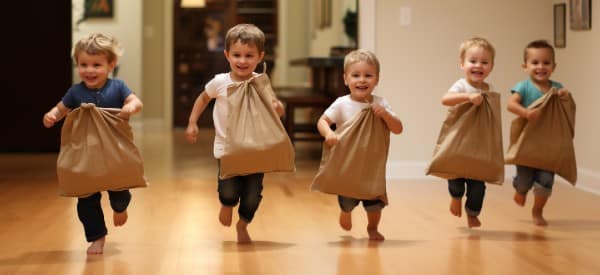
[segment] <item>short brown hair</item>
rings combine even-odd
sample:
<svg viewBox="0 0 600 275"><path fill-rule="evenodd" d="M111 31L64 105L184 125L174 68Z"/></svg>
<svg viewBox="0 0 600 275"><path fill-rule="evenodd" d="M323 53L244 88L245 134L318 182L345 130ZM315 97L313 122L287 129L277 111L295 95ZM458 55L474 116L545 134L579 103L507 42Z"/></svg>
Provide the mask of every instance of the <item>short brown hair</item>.
<svg viewBox="0 0 600 275"><path fill-rule="evenodd" d="M551 51L552 57L552 61L555 62L555 54L554 47L546 40L535 40L529 43L528 43L524 50L524 62L527 62L527 54L528 56L527 50L530 49L548 49Z"/></svg>
<svg viewBox="0 0 600 275"><path fill-rule="evenodd" d="M98 55L102 54L107 56L108 62L117 62L118 58L122 55L122 49L119 42L112 36L101 33L90 33L77 41L72 50L71 54L76 63L80 54L84 52L91 55Z"/></svg>
<svg viewBox="0 0 600 275"><path fill-rule="evenodd" d="M473 47L480 47L490 52L492 56L492 62L494 61L495 57L495 50L491 43L487 40L483 38L479 37L474 37L467 40L462 43L461 44L459 48L460 56L461 61L464 61L464 58L467 50Z"/></svg>
<svg viewBox="0 0 600 275"><path fill-rule="evenodd" d="M362 49L358 49L353 51L352 51L345 56L344 61L344 71L345 73L349 66L362 61L367 63L376 67L376 73L378 77L380 70L380 65L379 61L375 55L375 54L370 51Z"/></svg>
<svg viewBox="0 0 600 275"><path fill-rule="evenodd" d="M239 41L243 44L248 44L256 46L259 52L264 52L265 36L263 32L259 28L252 24L238 24L227 31L225 38L225 50L229 51L232 44L233 44Z"/></svg>

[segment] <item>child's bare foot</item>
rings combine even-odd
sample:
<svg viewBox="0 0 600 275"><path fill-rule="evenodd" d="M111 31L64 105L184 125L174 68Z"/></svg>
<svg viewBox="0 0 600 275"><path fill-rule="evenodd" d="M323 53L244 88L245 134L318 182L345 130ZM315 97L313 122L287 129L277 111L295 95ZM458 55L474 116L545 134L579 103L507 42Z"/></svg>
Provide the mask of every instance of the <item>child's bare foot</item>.
<svg viewBox="0 0 600 275"><path fill-rule="evenodd" d="M371 229L367 228L367 231L369 236L369 240L374 241L381 241L385 240L384 236L379 232L378 232L377 228Z"/></svg>
<svg viewBox="0 0 600 275"><path fill-rule="evenodd" d="M467 215L468 227L471 228L480 227L481 225L481 223L477 216L475 216Z"/></svg>
<svg viewBox="0 0 600 275"><path fill-rule="evenodd" d="M541 209L533 209L532 212L532 216L534 224L538 226L547 226L548 224L546 220L544 219L543 214L543 210Z"/></svg>
<svg viewBox="0 0 600 275"><path fill-rule="evenodd" d="M233 208L228 206L222 205L219 214L219 220L222 225L226 226L230 226L232 221L232 212Z"/></svg>
<svg viewBox="0 0 600 275"><path fill-rule="evenodd" d="M517 205L522 206L526 205L525 204L526 199L526 195L515 192L513 199Z"/></svg>
<svg viewBox="0 0 600 275"><path fill-rule="evenodd" d="M115 226L121 226L125 224L128 218L128 215L126 210L122 212L114 212L113 215L113 221Z"/></svg>
<svg viewBox="0 0 600 275"><path fill-rule="evenodd" d="M451 200L450 207L450 211L454 216L461 217L462 211L462 206L461 208L462 203L462 199L460 198L452 198Z"/></svg>
<svg viewBox="0 0 600 275"><path fill-rule="evenodd" d="M340 225L344 230L349 231L351 230L352 226L351 212L346 212L342 211L340 212L339 221Z"/></svg>
<svg viewBox="0 0 600 275"><path fill-rule="evenodd" d="M252 241L248 233L247 228L248 223L240 219L237 223L236 225L237 235L238 244L247 244L252 242Z"/></svg>
<svg viewBox="0 0 600 275"><path fill-rule="evenodd" d="M97 254L101 254L103 253L103 249L105 242L105 237L103 237L101 238L96 240L91 243L87 250L87 254L92 255Z"/></svg>

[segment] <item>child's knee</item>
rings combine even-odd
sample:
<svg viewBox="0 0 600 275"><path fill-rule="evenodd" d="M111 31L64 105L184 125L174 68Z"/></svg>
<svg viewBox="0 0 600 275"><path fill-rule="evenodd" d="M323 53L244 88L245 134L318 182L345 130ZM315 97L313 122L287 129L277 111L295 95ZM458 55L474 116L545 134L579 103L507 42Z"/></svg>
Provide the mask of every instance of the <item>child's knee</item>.
<svg viewBox="0 0 600 275"><path fill-rule="evenodd" d="M350 212L358 205L359 201L354 199L341 196L338 196L338 202L340 207L343 212Z"/></svg>
<svg viewBox="0 0 600 275"><path fill-rule="evenodd" d="M553 182L548 183L548 182L545 184L538 183L534 184L533 192L535 196L550 197L552 193L552 188Z"/></svg>
<svg viewBox="0 0 600 275"><path fill-rule="evenodd" d="M129 190L123 190L125 191L120 191L116 192L112 191L109 191L109 199L111 207L115 212L122 212L126 210L131 200L131 194Z"/></svg>

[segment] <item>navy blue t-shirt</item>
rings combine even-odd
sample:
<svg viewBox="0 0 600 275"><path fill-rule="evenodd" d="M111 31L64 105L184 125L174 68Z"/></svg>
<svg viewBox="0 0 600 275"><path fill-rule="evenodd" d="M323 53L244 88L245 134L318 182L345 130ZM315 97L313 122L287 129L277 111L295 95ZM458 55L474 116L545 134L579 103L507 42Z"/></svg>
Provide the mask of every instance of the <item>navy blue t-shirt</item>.
<svg viewBox="0 0 600 275"><path fill-rule="evenodd" d="M67 108L72 109L78 108L83 103L94 103L97 107L108 108L122 108L125 100L132 92L121 79L107 79L107 81L103 87L99 89L90 89L85 86L84 82L81 82L72 86L63 97L62 102Z"/></svg>

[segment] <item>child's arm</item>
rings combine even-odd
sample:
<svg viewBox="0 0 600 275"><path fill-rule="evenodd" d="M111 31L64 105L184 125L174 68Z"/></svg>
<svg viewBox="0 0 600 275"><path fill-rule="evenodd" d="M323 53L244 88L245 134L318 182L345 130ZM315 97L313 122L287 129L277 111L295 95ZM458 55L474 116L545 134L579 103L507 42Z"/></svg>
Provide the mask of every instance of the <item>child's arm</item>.
<svg viewBox="0 0 600 275"><path fill-rule="evenodd" d="M395 134L399 134L403 131L403 127L402 123L399 118L397 118L394 114L390 112L384 107L378 104L373 104L372 107L374 112L376 116L381 118L383 120L390 131Z"/></svg>
<svg viewBox="0 0 600 275"><path fill-rule="evenodd" d="M334 146L338 141L338 137L335 133L330 127L333 123L327 116L323 115L319 118L317 125L319 132L325 139L325 143L329 146Z"/></svg>
<svg viewBox="0 0 600 275"><path fill-rule="evenodd" d="M50 128L51 127L57 122L61 120L67 113L71 111L71 109L70 109L64 105L61 100L55 107L54 107L48 112L44 115L43 120L43 124L46 128Z"/></svg>
<svg viewBox="0 0 600 275"><path fill-rule="evenodd" d="M186 131L186 138L188 142L193 143L197 142L197 138L199 129L198 130L197 122L200 116L207 106L211 99L204 90L197 98L194 104L188 121L188 125Z"/></svg>
<svg viewBox="0 0 600 275"><path fill-rule="evenodd" d="M538 118L540 113L538 109L527 109L525 108L520 104L521 98L520 94L515 92L511 96L508 103L507 108L509 111L521 117L525 118L530 121L534 121Z"/></svg>
<svg viewBox="0 0 600 275"><path fill-rule="evenodd" d="M475 93L453 92L447 92L442 98L442 104L446 106L452 106L465 102L470 102L474 104L475 106L479 106L482 103L483 99L482 95L479 93Z"/></svg>
<svg viewBox="0 0 600 275"><path fill-rule="evenodd" d="M143 103L141 101L136 95L132 93L125 99L124 104L121 111L117 116L127 119L132 115L139 113L143 107Z"/></svg>

